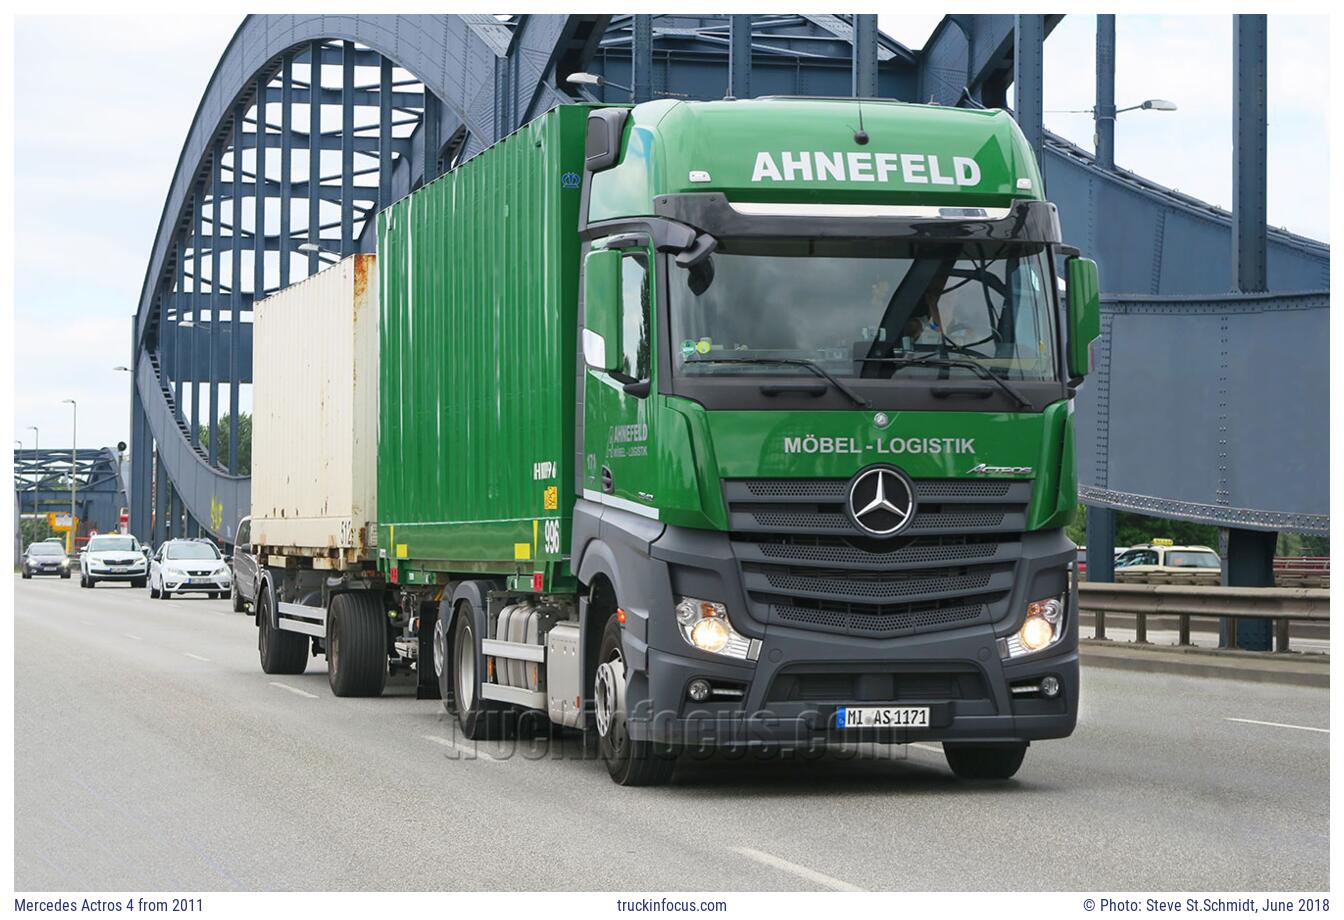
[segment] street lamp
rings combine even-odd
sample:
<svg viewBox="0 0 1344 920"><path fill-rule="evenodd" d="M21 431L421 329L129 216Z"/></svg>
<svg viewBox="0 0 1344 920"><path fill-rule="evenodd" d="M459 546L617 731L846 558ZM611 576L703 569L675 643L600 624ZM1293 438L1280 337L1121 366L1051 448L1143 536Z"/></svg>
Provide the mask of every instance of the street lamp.
<svg viewBox="0 0 1344 920"><path fill-rule="evenodd" d="M77 485L76 481L77 421L77 402L73 399L65 399L61 401L72 405L72 437L71 460L71 493L70 516L67 546L67 554L73 555L74 547L76 520L75 514Z"/></svg>
<svg viewBox="0 0 1344 920"><path fill-rule="evenodd" d="M1172 101L1160 99L1148 99L1138 104L1116 109L1113 113L1117 115L1126 112L1138 110L1145 110L1169 112L1178 110L1178 106ZM1081 114L1096 115L1096 106L1084 109L1070 110L1047 110L1047 113L1056 114Z"/></svg>
<svg viewBox="0 0 1344 920"><path fill-rule="evenodd" d="M633 93L632 88L609 80L605 76L583 72L577 72L567 76L565 81L576 85L597 86L609 86L627 92Z"/></svg>
<svg viewBox="0 0 1344 920"><path fill-rule="evenodd" d="M39 431L38 426L28 426L29 429L34 431L34 468L35 472L39 469L38 464L39 460L38 455ZM40 473L36 473L38 477L37 483L34 483L33 498L33 510L35 518L38 513L38 492L41 482Z"/></svg>

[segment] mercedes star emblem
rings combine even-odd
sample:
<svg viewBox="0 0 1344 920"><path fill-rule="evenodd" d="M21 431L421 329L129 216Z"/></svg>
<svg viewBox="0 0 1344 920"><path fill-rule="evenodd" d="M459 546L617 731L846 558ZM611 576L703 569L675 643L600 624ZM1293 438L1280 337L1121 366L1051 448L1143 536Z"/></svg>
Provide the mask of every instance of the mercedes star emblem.
<svg viewBox="0 0 1344 920"><path fill-rule="evenodd" d="M891 466L873 466L860 471L851 482L848 491L848 507L851 518L860 529L875 536L884 537L894 536L906 528L914 517L915 505L913 485L903 472Z"/></svg>

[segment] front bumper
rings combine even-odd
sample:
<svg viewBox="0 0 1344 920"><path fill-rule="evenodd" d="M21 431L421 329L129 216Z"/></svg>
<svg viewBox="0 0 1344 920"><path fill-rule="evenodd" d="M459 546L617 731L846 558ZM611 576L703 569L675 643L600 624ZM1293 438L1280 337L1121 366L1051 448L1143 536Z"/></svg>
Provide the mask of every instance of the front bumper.
<svg viewBox="0 0 1344 920"><path fill-rule="evenodd" d="M90 566L89 575L99 581L124 581L141 580L147 577L147 568L132 569L127 571L116 571L110 568L101 568Z"/></svg>
<svg viewBox="0 0 1344 920"><path fill-rule="evenodd" d="M164 590L174 593L210 592L231 590L231 577L226 571L216 575L206 576L189 576L163 573L162 580Z"/></svg>
<svg viewBox="0 0 1344 920"><path fill-rule="evenodd" d="M947 740L973 742L1031 741L1069 736L1076 725L1079 671L1077 645L1066 638L1045 653L1008 661L1000 660L993 627L985 626L880 643L836 637L821 637L770 628L755 665L710 661L700 657L648 649L648 672L652 694L630 707L629 728L632 738L689 746L809 746L851 741L894 743ZM931 720L928 728L840 729L836 724L837 707L852 706L928 706ZM696 678L707 679L716 690L741 691L742 697L694 703L687 697L687 686ZM1057 677L1063 689L1054 699L1012 693L1013 686L1031 687L1048 674Z"/></svg>
<svg viewBox="0 0 1344 920"><path fill-rule="evenodd" d="M68 573L70 567L57 565L29 565L28 570L31 575L60 575Z"/></svg>

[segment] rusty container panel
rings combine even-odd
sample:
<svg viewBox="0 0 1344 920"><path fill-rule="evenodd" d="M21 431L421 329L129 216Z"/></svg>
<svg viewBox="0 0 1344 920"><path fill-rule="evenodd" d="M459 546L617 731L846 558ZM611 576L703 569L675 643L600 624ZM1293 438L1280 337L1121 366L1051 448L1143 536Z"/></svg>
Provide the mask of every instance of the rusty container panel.
<svg viewBox="0 0 1344 920"><path fill-rule="evenodd" d="M587 106L558 106L440 178L384 210L379 217L381 335L380 546L401 570L529 572L564 563L573 502L577 302L580 242L577 232Z"/></svg>
<svg viewBox="0 0 1344 920"><path fill-rule="evenodd" d="M359 253L255 304L254 318L253 440L252 449L252 543L330 557L336 551L346 559L368 556L377 516L378 290L375 256Z"/></svg>

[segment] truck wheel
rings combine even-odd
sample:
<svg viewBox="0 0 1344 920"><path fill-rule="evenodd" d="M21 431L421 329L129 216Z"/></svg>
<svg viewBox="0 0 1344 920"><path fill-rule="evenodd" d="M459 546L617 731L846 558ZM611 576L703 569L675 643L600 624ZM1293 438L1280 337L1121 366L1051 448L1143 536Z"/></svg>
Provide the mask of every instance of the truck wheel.
<svg viewBox="0 0 1344 920"><path fill-rule="evenodd" d="M625 699L626 677L621 630L617 617L614 613L608 620L602 636L594 694L599 749L613 780L622 786L650 786L667 784L675 768L675 752L653 742L632 740L627 732Z"/></svg>
<svg viewBox="0 0 1344 920"><path fill-rule="evenodd" d="M258 605L259 637L258 642L261 666L265 674L302 674L306 668L308 656L307 636L278 629L272 625L271 610L272 597L270 591L264 589L259 595ZM161 595L167 597L167 592L163 591Z"/></svg>
<svg viewBox="0 0 1344 920"><path fill-rule="evenodd" d="M326 649L329 683L336 697L378 697L384 691L388 670L387 631L385 614L377 596L371 592L340 593L331 601L327 626Z"/></svg>
<svg viewBox="0 0 1344 920"><path fill-rule="evenodd" d="M464 735L471 740L487 740L502 737L507 707L498 701L483 699L481 695L481 678L478 665L480 658L473 608L469 602L463 602L459 607L453 630L451 666L445 661L444 676L451 676L453 708Z"/></svg>
<svg viewBox="0 0 1344 920"><path fill-rule="evenodd" d="M238 613L246 612L246 604L238 591L236 581L231 588L231 604L233 612Z"/></svg>
<svg viewBox="0 0 1344 920"><path fill-rule="evenodd" d="M944 753L950 768L960 779L977 780L1001 780L1013 777L1022 764L1027 746L1025 742L976 745L972 744L944 743Z"/></svg>

